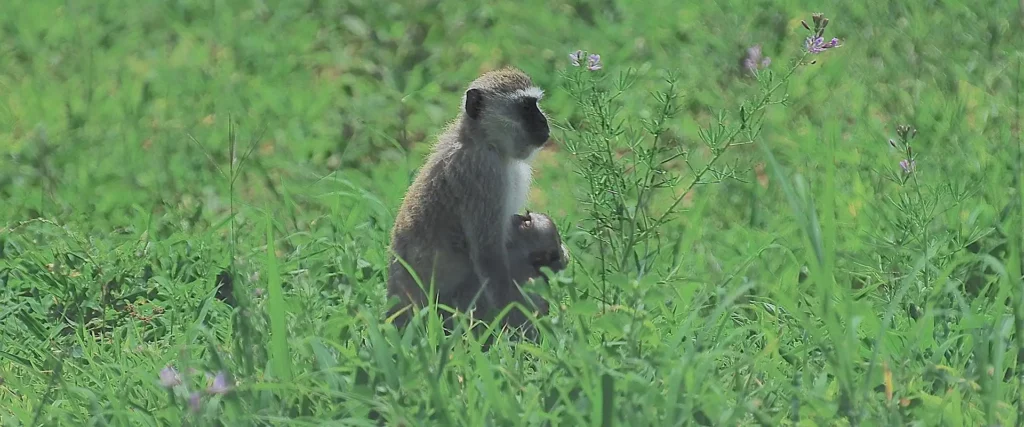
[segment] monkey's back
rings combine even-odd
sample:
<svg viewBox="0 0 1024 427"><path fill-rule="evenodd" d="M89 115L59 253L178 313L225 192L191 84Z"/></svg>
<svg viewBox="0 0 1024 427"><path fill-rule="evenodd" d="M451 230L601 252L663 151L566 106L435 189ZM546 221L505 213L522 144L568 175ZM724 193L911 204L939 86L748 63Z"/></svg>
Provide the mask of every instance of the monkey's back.
<svg viewBox="0 0 1024 427"><path fill-rule="evenodd" d="M468 160L458 145L446 140L443 135L412 183L397 214L391 238L392 260L389 266L388 295L398 295L403 299L421 300L423 296L415 281L404 266L393 257L401 257L413 270L426 287L432 274L438 281L459 281L472 273L459 207L465 197L473 197L460 180L466 178L459 175L454 165Z"/></svg>

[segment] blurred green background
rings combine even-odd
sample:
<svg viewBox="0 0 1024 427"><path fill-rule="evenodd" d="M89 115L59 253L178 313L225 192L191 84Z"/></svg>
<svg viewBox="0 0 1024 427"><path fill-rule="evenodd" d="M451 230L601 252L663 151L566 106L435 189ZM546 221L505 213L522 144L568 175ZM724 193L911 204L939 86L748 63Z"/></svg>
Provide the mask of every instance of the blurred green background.
<svg viewBox="0 0 1024 427"><path fill-rule="evenodd" d="M914 0L894 4L788 1L9 1L0 8L0 418L4 425L172 425L191 415L156 385L157 373L167 363L229 369L239 378L239 394L204 410L226 423L356 424L378 412L393 425L1008 424L1020 419L1019 277L999 276L1021 262L1009 256L1020 233L1019 157L1021 6L1013 2ZM686 279L643 283L658 290L658 305L636 306L644 331L605 331L623 319L598 317L537 347L436 350L437 337L382 335L367 320L382 312L389 227L406 188L437 133L455 114L463 87L480 73L503 65L519 66L547 91L542 106L560 127L581 117L558 76L578 48L602 55L606 75L634 68L639 80L618 100L627 120L637 123L653 114L650 92L662 88L665 70L677 70L683 112L669 124L672 142L701 155L699 128L712 126L719 109L734 112L759 84L741 65L749 46L760 45L773 70L785 70L800 53L805 36L799 21L822 11L831 19L827 35L841 38L845 44L798 70L787 86L789 106L769 109L760 141L783 165L783 175L765 167L764 151L753 146L730 151L729 161L744 167L743 180L696 187L688 211L663 231L667 242L680 242ZM838 355L805 332L822 326L772 316L739 317L732 309L694 320L693 295L709 295L720 304L741 283L759 289L741 302L758 310L777 304L773 291L819 308L833 301L798 281L803 234L780 188L779 176L801 176L836 229L832 275L856 304ZM559 130L537 164L529 208L556 219L568 241L585 213L577 202L585 182L572 169ZM903 123L916 128L917 177L930 192L911 191L886 177L899 171L900 154L887 143ZM276 311L287 320L288 344L266 344L269 353L288 347L292 376L264 375L272 356L250 349L263 347ZM241 311L232 291L259 294ZM593 286L592 278L574 277L579 290ZM283 294L277 296L268 280L280 278ZM272 228L276 244L267 256L267 233Z"/></svg>

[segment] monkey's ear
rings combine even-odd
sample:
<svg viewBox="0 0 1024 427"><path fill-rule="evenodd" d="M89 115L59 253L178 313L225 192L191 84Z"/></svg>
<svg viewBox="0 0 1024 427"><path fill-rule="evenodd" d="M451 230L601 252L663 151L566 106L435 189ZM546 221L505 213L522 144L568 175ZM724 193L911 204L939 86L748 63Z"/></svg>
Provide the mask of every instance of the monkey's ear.
<svg viewBox="0 0 1024 427"><path fill-rule="evenodd" d="M479 118L483 108L483 94L481 90L476 88L471 88L466 91L465 96L465 109L467 114L471 119L475 120Z"/></svg>

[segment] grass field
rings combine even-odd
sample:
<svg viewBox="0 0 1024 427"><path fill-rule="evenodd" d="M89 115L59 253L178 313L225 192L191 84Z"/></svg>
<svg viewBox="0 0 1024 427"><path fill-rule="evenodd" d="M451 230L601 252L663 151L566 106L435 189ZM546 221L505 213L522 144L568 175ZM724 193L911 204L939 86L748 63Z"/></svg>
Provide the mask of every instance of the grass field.
<svg viewBox="0 0 1024 427"><path fill-rule="evenodd" d="M433 0L372 1L77 1L8 1L0 20L0 425L318 425L493 426L854 425L1024 425L1024 290L1022 276L1021 37L1024 16L1016 2L907 1L892 3L718 0L714 2L574 0L486 3ZM541 339L534 344L499 336L487 352L472 334L446 335L426 312L412 328L399 331L384 319L388 234L401 198L439 130L454 117L466 84L482 72L504 65L522 67L547 93L541 104L558 128L536 166L528 208L553 216L573 254L571 266L540 290L554 306L551 316L538 320ZM808 54L805 44L814 11L831 19L822 40L839 37L842 46ZM578 49L600 55L601 69L573 66L568 55ZM756 75L742 64L754 45L761 48Z"/></svg>

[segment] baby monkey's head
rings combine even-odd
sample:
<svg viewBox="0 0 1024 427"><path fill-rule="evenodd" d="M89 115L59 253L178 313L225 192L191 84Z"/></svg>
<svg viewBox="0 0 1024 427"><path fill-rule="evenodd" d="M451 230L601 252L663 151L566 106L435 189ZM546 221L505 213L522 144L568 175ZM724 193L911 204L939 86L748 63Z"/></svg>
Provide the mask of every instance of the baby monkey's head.
<svg viewBox="0 0 1024 427"><path fill-rule="evenodd" d="M552 219L548 215L528 211L525 215L515 214L512 223L512 240L524 246L518 249L528 254L530 264L537 269L537 273L540 274L540 267L547 266L553 271L563 270L568 264L569 256L567 249L562 242L560 235Z"/></svg>

